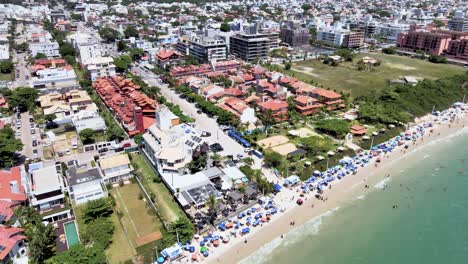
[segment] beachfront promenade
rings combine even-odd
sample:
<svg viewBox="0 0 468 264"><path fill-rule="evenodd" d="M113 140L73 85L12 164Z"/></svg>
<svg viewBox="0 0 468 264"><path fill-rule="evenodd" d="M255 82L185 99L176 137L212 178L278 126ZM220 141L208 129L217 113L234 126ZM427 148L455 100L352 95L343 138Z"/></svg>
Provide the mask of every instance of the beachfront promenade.
<svg viewBox="0 0 468 264"><path fill-rule="evenodd" d="M395 166L402 158L406 158L419 147L452 134L468 126L468 104L457 104L457 107L446 110L435 115L428 115L417 120L415 124L406 131L395 138L364 151L353 157L347 157L341 160L340 164L323 172L316 172L306 181L287 187L283 187L276 196L266 198L264 203L256 206L223 223L210 233L197 235L192 242L194 252L184 251L185 257L178 262L196 261L206 263L236 263L260 248L265 244L275 239L279 239L293 228L304 223L312 218L333 210L350 199L350 195L358 191L370 191L369 178L390 178ZM284 186L284 179L276 176L269 168L261 168L269 180ZM297 205L298 198L303 201L303 205ZM376 185L375 188L383 188Z"/></svg>

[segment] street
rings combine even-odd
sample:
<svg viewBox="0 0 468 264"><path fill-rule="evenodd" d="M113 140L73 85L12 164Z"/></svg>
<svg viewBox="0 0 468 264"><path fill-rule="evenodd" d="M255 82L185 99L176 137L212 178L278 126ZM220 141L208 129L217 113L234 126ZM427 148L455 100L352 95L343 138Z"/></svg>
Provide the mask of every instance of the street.
<svg viewBox="0 0 468 264"><path fill-rule="evenodd" d="M169 101L178 105L185 114L195 119L196 129L200 131L206 131L211 133L210 140L209 141L220 143L224 149L220 154L225 156L230 155L236 156L239 154L246 156L243 145L242 146L233 139L225 134L219 127L215 119L208 117L205 113L199 114L197 113L197 109L194 104L190 103L185 100L180 98L178 94L173 90L169 89L167 84L162 83L156 75L139 67L134 67L130 70L135 74L138 75L149 85L161 88L161 94Z"/></svg>
<svg viewBox="0 0 468 264"><path fill-rule="evenodd" d="M20 129L17 129L17 120L15 115L12 120L12 126L15 131L19 131L22 135L17 136L21 141L24 145L21 153L23 155L27 158L33 159L34 158L41 158L43 155L40 133L39 129L34 124L34 129L31 129L31 123L29 119L29 112L21 113L21 125ZM33 140L37 140L36 141L38 145L33 147ZM31 130L35 130L35 134L31 134Z"/></svg>

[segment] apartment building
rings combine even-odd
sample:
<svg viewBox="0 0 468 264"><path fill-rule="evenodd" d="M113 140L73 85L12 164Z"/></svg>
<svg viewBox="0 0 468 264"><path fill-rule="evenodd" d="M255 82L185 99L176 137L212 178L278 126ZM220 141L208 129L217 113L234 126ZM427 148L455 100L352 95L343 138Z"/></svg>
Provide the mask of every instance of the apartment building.
<svg viewBox="0 0 468 264"><path fill-rule="evenodd" d="M347 34L345 34L342 45L344 47L353 49L354 48L359 48L363 46L364 44L364 33L362 32L350 32Z"/></svg>
<svg viewBox="0 0 468 264"><path fill-rule="evenodd" d="M67 91L73 89L79 88L79 85L77 81L77 77L74 70L71 66L66 66L59 68L51 68L35 71L35 76L31 78L33 87L42 91L42 92L63 91Z"/></svg>
<svg viewBox="0 0 468 264"><path fill-rule="evenodd" d="M55 41L53 39L49 32L45 32L43 33L37 33L31 34L31 40L29 44L29 49L32 57L36 56L39 53L45 54L47 57L52 58L59 57L60 55L59 48L59 44Z"/></svg>
<svg viewBox="0 0 468 264"><path fill-rule="evenodd" d="M300 46L304 45L309 44L311 37L310 33L308 28L304 28L298 23L294 21L288 21L285 28L281 29L280 35L281 39L281 41L290 45L291 46Z"/></svg>
<svg viewBox="0 0 468 264"><path fill-rule="evenodd" d="M468 61L468 39L460 39L458 40L454 40L450 41L450 42L447 49L444 53L448 58L460 60Z"/></svg>
<svg viewBox="0 0 468 264"><path fill-rule="evenodd" d="M53 222L64 219L69 218L71 215L70 207L65 196L65 188L62 176L57 172L57 168L54 166L48 166L32 171L30 178L30 191L29 195L30 205L36 209L41 215L44 221Z"/></svg>
<svg viewBox="0 0 468 264"><path fill-rule="evenodd" d="M117 183L120 181L124 181L129 179L134 176L132 174L133 168L127 154L118 154L112 156L101 158L99 161L99 165L102 171L103 175L103 180L105 184L111 183Z"/></svg>
<svg viewBox="0 0 468 264"><path fill-rule="evenodd" d="M396 41L398 34L409 31L410 26L408 24L390 23L383 23L378 26L377 30L377 34L381 37L388 39L386 40Z"/></svg>
<svg viewBox="0 0 468 264"><path fill-rule="evenodd" d="M364 42L364 35L363 31L353 31L341 27L343 26L339 23L337 23L333 26L325 27L318 31L317 36L317 40L327 42L334 45L346 47L351 48L358 48L363 46Z"/></svg>
<svg viewBox="0 0 468 264"><path fill-rule="evenodd" d="M230 53L248 62L251 62L258 59L266 59L271 49L278 47L279 33L277 32L272 32L262 33L258 31L258 27L255 23L253 26L248 27L244 29L244 31L230 37Z"/></svg>
<svg viewBox="0 0 468 264"><path fill-rule="evenodd" d="M191 55L198 59L200 62L205 63L210 62L214 60L223 60L227 58L228 50L228 46L224 38L216 34L216 32L212 30L206 30L203 32L194 32L190 34L187 38L182 38L178 41L177 46L177 51L185 55Z"/></svg>
<svg viewBox="0 0 468 264"><path fill-rule="evenodd" d="M458 40L468 39L468 33L459 32L453 31L445 31L441 30L433 31L421 31L416 29L412 29L411 31L399 34L397 38L397 49L413 52L420 50L432 55L442 55L449 47L450 42ZM456 46L453 46L451 52L454 52Z"/></svg>
<svg viewBox="0 0 468 264"><path fill-rule="evenodd" d="M116 76L116 68L114 64L113 63L113 58L109 57L94 57L96 58L87 59L87 62L86 67L88 71L90 74L91 81L95 81L97 79L101 77L109 77Z"/></svg>
<svg viewBox="0 0 468 264"><path fill-rule="evenodd" d="M456 11L454 17L450 20L448 22L448 29L450 30L462 32L468 32L468 17L465 16L463 12L459 11L457 13Z"/></svg>

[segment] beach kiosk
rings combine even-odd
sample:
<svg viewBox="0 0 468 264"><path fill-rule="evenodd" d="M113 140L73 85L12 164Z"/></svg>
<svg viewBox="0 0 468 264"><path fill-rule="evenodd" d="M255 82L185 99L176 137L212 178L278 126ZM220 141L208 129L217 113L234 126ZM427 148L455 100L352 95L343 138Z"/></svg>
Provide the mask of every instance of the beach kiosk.
<svg viewBox="0 0 468 264"><path fill-rule="evenodd" d="M172 246L161 251L161 255L166 259L167 259L171 260L176 258L179 257L182 252L182 246L180 243L176 243L176 244Z"/></svg>
<svg viewBox="0 0 468 264"><path fill-rule="evenodd" d="M300 181L300 179L297 175L293 175L288 177L284 180L284 184L288 186L292 186L296 184Z"/></svg>

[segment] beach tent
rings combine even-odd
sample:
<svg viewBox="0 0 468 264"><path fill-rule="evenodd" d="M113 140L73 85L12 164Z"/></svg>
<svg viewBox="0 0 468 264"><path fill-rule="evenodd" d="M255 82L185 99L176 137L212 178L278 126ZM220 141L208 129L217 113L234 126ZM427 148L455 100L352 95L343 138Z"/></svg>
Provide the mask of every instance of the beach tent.
<svg viewBox="0 0 468 264"><path fill-rule="evenodd" d="M166 260L162 257L158 257L160 258L157 258L157 263L162 263Z"/></svg>
<svg viewBox="0 0 468 264"><path fill-rule="evenodd" d="M274 184L274 190L275 192L279 192L280 191L282 187L278 184Z"/></svg>
<svg viewBox="0 0 468 264"><path fill-rule="evenodd" d="M351 164L353 161L353 159L348 156L346 156L342 158L339 162L341 164Z"/></svg>
<svg viewBox="0 0 468 264"><path fill-rule="evenodd" d="M289 185L293 185L299 182L300 180L300 178L298 176L294 175L287 177L284 182L285 182L285 184Z"/></svg>
<svg viewBox="0 0 468 264"><path fill-rule="evenodd" d="M181 254L182 250L182 248L180 244L175 244L174 246L167 248L162 251L161 250L161 255L166 258L173 259L171 258L175 258Z"/></svg>

